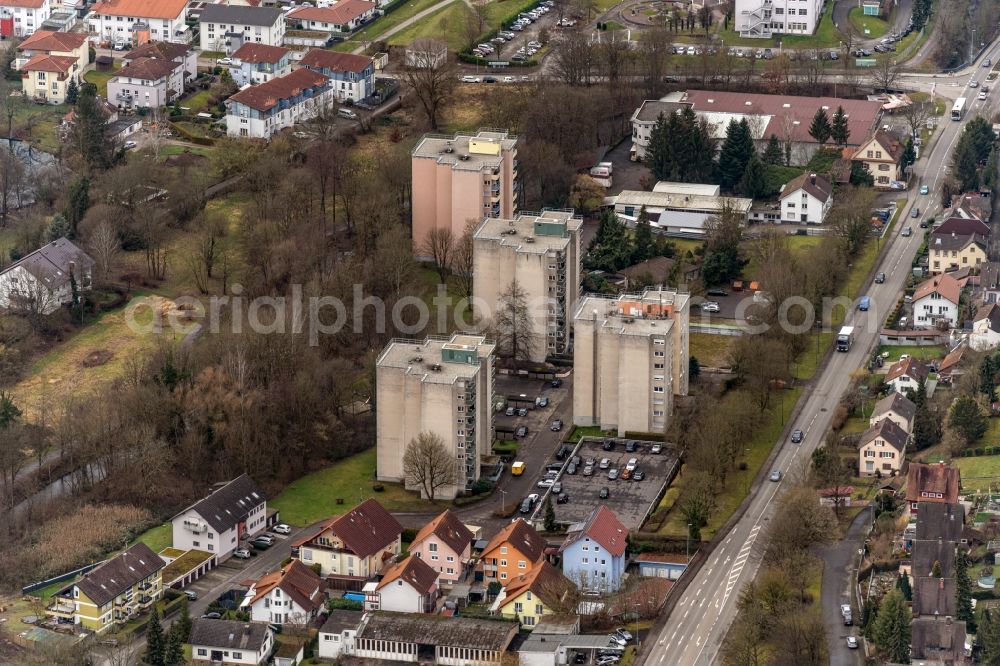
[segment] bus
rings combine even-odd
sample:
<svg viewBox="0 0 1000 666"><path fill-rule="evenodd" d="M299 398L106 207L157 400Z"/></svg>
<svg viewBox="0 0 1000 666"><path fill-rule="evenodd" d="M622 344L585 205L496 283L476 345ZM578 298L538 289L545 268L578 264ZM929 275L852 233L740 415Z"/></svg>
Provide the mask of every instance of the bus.
<svg viewBox="0 0 1000 666"><path fill-rule="evenodd" d="M956 100L952 108L951 113L951 118L953 121L957 121L961 120L964 114L966 102L966 98L962 97Z"/></svg>

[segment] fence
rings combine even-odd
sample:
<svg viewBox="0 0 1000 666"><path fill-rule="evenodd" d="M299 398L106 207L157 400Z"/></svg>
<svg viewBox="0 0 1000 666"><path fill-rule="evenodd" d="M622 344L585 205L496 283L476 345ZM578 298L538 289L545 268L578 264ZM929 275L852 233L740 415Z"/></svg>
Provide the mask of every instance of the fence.
<svg viewBox="0 0 1000 666"><path fill-rule="evenodd" d="M60 575L22 587L21 594L28 594L56 583L71 580L94 569L104 563L107 560L102 560Z"/></svg>

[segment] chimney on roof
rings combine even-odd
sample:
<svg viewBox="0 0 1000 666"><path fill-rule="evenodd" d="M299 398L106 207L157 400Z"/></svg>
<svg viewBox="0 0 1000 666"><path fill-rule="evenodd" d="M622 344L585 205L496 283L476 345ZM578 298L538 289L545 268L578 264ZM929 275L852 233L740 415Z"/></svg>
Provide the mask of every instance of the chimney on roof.
<svg viewBox="0 0 1000 666"><path fill-rule="evenodd" d="M813 174L810 174L810 181L812 185L815 185L816 183L816 177L817 177L815 173L811 173Z"/></svg>
<svg viewBox="0 0 1000 666"><path fill-rule="evenodd" d="M70 261L69 264L69 270L71 273L76 271L75 270L76 266L75 261Z"/></svg>

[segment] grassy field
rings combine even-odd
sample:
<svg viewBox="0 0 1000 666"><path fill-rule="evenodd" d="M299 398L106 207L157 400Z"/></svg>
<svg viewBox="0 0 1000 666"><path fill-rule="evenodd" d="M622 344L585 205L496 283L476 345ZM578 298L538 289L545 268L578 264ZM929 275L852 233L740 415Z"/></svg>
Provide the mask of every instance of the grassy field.
<svg viewBox="0 0 1000 666"><path fill-rule="evenodd" d="M460 28L471 14L471 10L460 0L456 0L449 5L391 36L388 41L390 45L399 46L405 46L420 38L428 38L444 39L448 44L450 51L460 51L466 44L466 40Z"/></svg>
<svg viewBox="0 0 1000 666"><path fill-rule="evenodd" d="M1000 491L1000 456L980 456L957 458L951 462L961 471L963 489L987 491L992 486L996 490ZM987 477L973 479L973 477ZM999 420L991 419L991 422Z"/></svg>
<svg viewBox="0 0 1000 666"><path fill-rule="evenodd" d="M291 525L306 526L325 518L345 513L362 500L374 497L389 511L440 511L447 507L449 503L424 501L415 493L407 491L399 484L383 483L384 491L378 493L372 488L379 483L375 480L376 450L373 448L343 460L327 468L308 475L292 483L269 504L280 511L282 521ZM339 498L343 504L336 503Z"/></svg>
<svg viewBox="0 0 1000 666"><path fill-rule="evenodd" d="M150 309L145 305L138 307L141 301L135 300L130 305L104 314L81 330L69 337L52 350L35 361L26 378L14 386L11 391L17 403L24 406L28 414L36 414L39 404L50 401L56 396L74 395L81 396L98 392L122 373L128 360L136 354L153 348L159 337L170 339L175 336L168 331L160 334L142 329L150 323ZM169 308L170 301L157 296L148 296L147 302L158 308Z"/></svg>
<svg viewBox="0 0 1000 666"><path fill-rule="evenodd" d="M214 148L202 146L168 144L170 145L160 146L159 153L161 157L166 157L178 155L185 153L189 153L205 157L210 157Z"/></svg>
<svg viewBox="0 0 1000 666"><path fill-rule="evenodd" d="M168 522L149 529L134 540L133 544L141 541L151 548L154 552L159 552L165 548L172 545L172 524Z"/></svg>
<svg viewBox="0 0 1000 666"><path fill-rule="evenodd" d="M207 112L211 95L211 90L201 90L180 101L180 106L190 109L190 114L196 114L202 112Z"/></svg>
<svg viewBox="0 0 1000 666"><path fill-rule="evenodd" d="M776 392L766 413L766 420L747 444L747 469L743 471L736 470L728 477L725 488L721 489L716 497L716 505L706 526L701 531L703 541L710 540L732 515L746 496L749 486L765 462L784 427L788 414L800 396L802 388L795 388ZM663 535L683 539L687 535L686 521L679 510L672 510L659 531ZM681 495L687 478L681 473L676 479L660 504L660 509L669 506Z"/></svg>
<svg viewBox="0 0 1000 666"><path fill-rule="evenodd" d="M889 355L886 362L891 363L899 360L900 356L906 354L918 359L927 361L941 359L946 355L947 351L943 346L879 346L879 353L887 352Z"/></svg>
<svg viewBox="0 0 1000 666"><path fill-rule="evenodd" d="M684 257L689 251L693 254L696 250L704 245L705 242L691 239L685 239L673 238L669 241L676 247L677 256Z"/></svg>
<svg viewBox="0 0 1000 666"><path fill-rule="evenodd" d="M397 26L422 11L436 4L440 0L414 0L393 11L387 15L375 21L357 33L349 40L340 43L335 46L334 50L348 52L369 42L376 41L386 32Z"/></svg>
<svg viewBox="0 0 1000 666"><path fill-rule="evenodd" d="M690 332L689 337L689 354L697 358L701 366L710 367L726 367L730 366L729 357L729 351L736 337L710 334L706 333Z"/></svg>
<svg viewBox="0 0 1000 666"><path fill-rule="evenodd" d="M600 437L608 434L601 430L599 426L583 427L579 426L574 428L572 432L566 441L575 443L584 437Z"/></svg>
<svg viewBox="0 0 1000 666"><path fill-rule="evenodd" d="M858 34L870 39L882 37L889 31L890 25L884 20L878 17L864 15L862 7L853 7L849 13L849 19L852 26Z"/></svg>
<svg viewBox="0 0 1000 666"><path fill-rule="evenodd" d="M97 86L98 94L105 97L107 96L107 87L108 81L116 75L118 64L112 71L101 71L93 70L87 71L84 75L84 80Z"/></svg>

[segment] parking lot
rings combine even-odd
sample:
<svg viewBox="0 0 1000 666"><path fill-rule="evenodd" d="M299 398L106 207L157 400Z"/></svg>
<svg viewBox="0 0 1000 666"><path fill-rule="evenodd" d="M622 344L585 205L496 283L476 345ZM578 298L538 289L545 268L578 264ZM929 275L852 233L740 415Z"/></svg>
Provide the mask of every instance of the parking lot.
<svg viewBox="0 0 1000 666"><path fill-rule="evenodd" d="M676 449L661 444L662 450L658 454L651 451L658 442L638 441L636 452L626 452L626 439L614 439L611 451L603 448L603 439L583 438L573 455L579 456L581 460L575 474L569 474L565 468L558 478L562 493L570 499L564 503L553 501L557 522L566 524L584 520L598 503L608 506L628 529L638 528L674 473L678 460ZM641 471L644 477L641 481L620 478L631 458L637 459L636 469ZM595 462L592 476L584 476L584 467L591 458ZM618 470L619 479L609 480L608 474L611 469ZM599 463L606 458L610 461L607 468L601 469ZM600 498L602 488L608 488L608 498Z"/></svg>

